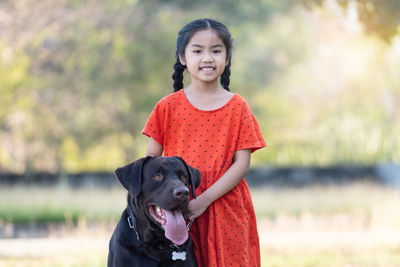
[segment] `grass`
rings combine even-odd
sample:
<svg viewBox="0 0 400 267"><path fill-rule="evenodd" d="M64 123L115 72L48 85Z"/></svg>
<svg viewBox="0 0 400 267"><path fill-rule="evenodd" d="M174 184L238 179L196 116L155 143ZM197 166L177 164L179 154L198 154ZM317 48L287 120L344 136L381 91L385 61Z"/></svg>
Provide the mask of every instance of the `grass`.
<svg viewBox="0 0 400 267"><path fill-rule="evenodd" d="M119 188L105 189L79 189L75 190L67 187L59 187L52 188L20 187L0 188L0 222L20 224L49 222L68 223L77 223L79 219L84 219L92 221L115 221L121 214L121 212L126 204L126 195L125 191Z"/></svg>
<svg viewBox="0 0 400 267"><path fill-rule="evenodd" d="M25 187L6 187L0 188L0 222L21 223L59 222L63 223L76 222L81 218L91 221L113 221L117 220L126 204L126 193L124 189L117 187L109 189L102 188L74 189L60 186L53 188ZM393 203L399 202L399 194L398 190L366 183L359 183L350 185L334 186L315 186L303 188L270 188L252 189L252 195L256 213L258 218L265 218L274 219L283 215L288 216L299 217L307 213L315 215L328 216L336 214L350 214L368 221L378 210L396 208Z"/></svg>
<svg viewBox="0 0 400 267"><path fill-rule="evenodd" d="M384 217L391 215L389 219L394 219L399 222L400 216L396 216L397 206L395 203L400 203L400 191L392 188L380 186L369 183L358 183L346 185L314 186L302 188L264 188L251 190L256 213L259 218L267 217L273 219L283 215L295 217L300 217L305 214L311 214L317 216L330 216L340 214L346 214L366 221L366 223L376 217ZM386 212L381 216L380 211Z"/></svg>
<svg viewBox="0 0 400 267"><path fill-rule="evenodd" d="M400 202L400 190L369 184L353 184L345 186L317 186L301 188L264 188L252 189L253 200L258 220L262 259L262 266L269 267L320 267L395 267L400 266L400 214L397 209ZM126 202L126 193L122 188L73 190L65 187L49 188L16 188L0 188L0 230L13 223L42 222L49 220L55 222L62 222L65 227L50 234L49 238L0 239L0 267L23 266L31 267L42 266L91 266L95 267L106 266L108 240ZM90 222L100 222L94 228Z"/></svg>
<svg viewBox="0 0 400 267"><path fill-rule="evenodd" d="M351 267L397 267L400 260L399 250L387 250L386 248L365 250L355 248L351 250L346 250L338 249L334 251L332 250L319 251L315 252L303 251L299 251L295 252L291 251L276 251L266 250L264 256L265 260L263 261L262 266L275 267L285 266L296 267Z"/></svg>
<svg viewBox="0 0 400 267"><path fill-rule="evenodd" d="M68 254L53 256L52 255L45 257L29 257L29 256L22 258L8 258L4 260L0 258L0 267L6 266L37 267L81 267L85 266L96 267L107 267L107 256L106 252L102 251L100 252L95 252L88 254Z"/></svg>

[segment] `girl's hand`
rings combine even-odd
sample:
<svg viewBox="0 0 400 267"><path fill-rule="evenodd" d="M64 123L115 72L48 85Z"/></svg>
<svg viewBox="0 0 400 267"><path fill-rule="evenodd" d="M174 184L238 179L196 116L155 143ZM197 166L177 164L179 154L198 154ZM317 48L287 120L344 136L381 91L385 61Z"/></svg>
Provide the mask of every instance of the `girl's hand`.
<svg viewBox="0 0 400 267"><path fill-rule="evenodd" d="M249 170L250 164L250 159L251 149L245 149L243 150L239 150L235 152L233 163L225 173L212 185L200 195L195 199L191 200L189 203L189 219L192 220L200 216L208 207L212 203L219 198L224 195L235 187L242 179L246 175Z"/></svg>
<svg viewBox="0 0 400 267"><path fill-rule="evenodd" d="M198 198L194 199L189 202L189 210L190 214L189 216L189 220L193 221L194 219L198 217L208 208L208 204L206 204L206 202L201 200L200 195Z"/></svg>

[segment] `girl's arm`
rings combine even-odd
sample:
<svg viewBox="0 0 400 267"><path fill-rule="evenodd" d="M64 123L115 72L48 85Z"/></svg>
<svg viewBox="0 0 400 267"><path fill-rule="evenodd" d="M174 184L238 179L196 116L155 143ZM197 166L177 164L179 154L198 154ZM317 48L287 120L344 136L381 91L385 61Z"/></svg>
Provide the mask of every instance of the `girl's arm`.
<svg viewBox="0 0 400 267"><path fill-rule="evenodd" d="M216 182L200 195L195 199L191 200L189 204L189 209L191 214L189 217L190 221L194 219L201 215L207 208L210 204L234 188L248 172L250 167L250 149L236 151L234 156L233 163L225 173L224 175L219 178Z"/></svg>
<svg viewBox="0 0 400 267"><path fill-rule="evenodd" d="M160 144L155 140L151 137L150 136L146 152L146 156L161 156L163 152L163 146Z"/></svg>

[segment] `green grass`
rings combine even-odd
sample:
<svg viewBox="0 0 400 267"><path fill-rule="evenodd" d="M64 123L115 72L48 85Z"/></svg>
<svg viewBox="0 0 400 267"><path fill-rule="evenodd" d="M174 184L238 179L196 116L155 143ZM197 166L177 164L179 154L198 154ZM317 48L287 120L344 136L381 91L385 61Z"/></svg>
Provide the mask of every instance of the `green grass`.
<svg viewBox="0 0 400 267"><path fill-rule="evenodd" d="M126 203L126 192L122 189L118 188L106 189L79 189L75 190L67 187L46 188L30 187L10 187L0 189L0 222L7 223L25 224L51 222L52 223L75 223L80 219L85 219L91 221L113 221L120 217L122 211Z"/></svg>
<svg viewBox="0 0 400 267"><path fill-rule="evenodd" d="M357 183L346 185L315 186L300 188L270 188L266 187L252 190L252 196L257 217L273 219L282 216L300 217L305 214L311 214L315 216L330 216L340 214L347 214L352 216L369 220L378 210L387 210L389 215L392 210L395 214L391 215L396 217L397 203L400 203L400 191L392 188L366 183Z"/></svg>
<svg viewBox="0 0 400 267"><path fill-rule="evenodd" d="M73 189L61 186L53 188L25 187L0 187L0 222L23 223L57 222L64 223L77 222L81 217L90 221L113 221L119 218L126 204L126 191L122 188L117 187L110 189L99 188L81 189ZM336 214L349 214L369 220L377 210L386 209L396 210L394 203L400 203L399 190L363 183L344 186L316 186L301 188L260 188L251 190L256 213L258 218L264 218L273 219L283 215L288 216L299 217L305 213L322 216L328 216Z"/></svg>
<svg viewBox="0 0 400 267"><path fill-rule="evenodd" d="M358 183L345 186L316 186L301 188L259 188L251 190L259 226L263 267L398 267L400 262L400 215L398 208L400 201L400 190L369 184ZM21 223L60 222L73 227L65 227L62 233L50 237L56 240L31 239L15 240L0 239L0 267L23 266L31 267L44 266L78 266L101 267L106 266L107 250L108 241L113 228L126 204L126 193L123 188L101 189L84 189L74 190L66 187L48 188L13 187L0 189L0 228L9 223ZM37 251L56 250L51 253L32 253L30 246L41 248ZM100 222L94 230L91 225L81 222ZM21 242L16 245L11 242Z"/></svg>

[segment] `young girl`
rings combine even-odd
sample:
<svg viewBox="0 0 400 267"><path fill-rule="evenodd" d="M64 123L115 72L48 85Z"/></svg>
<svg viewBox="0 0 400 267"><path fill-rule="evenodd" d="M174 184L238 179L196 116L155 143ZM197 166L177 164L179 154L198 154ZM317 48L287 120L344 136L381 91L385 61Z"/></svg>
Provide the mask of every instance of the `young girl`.
<svg viewBox="0 0 400 267"><path fill-rule="evenodd" d="M161 99L155 107L142 133L150 137L146 154L151 155L180 156L190 165L201 171L201 184L196 191L197 197L189 202L190 220L196 219L190 230L194 243L196 256L199 266L260 266L260 250L255 213L247 184L243 178L249 170L251 153L265 146L258 124L247 103L240 95L229 92L232 45L231 33L222 23L209 19L194 20L183 27L177 38L175 71L173 76L175 92ZM183 88L183 73L186 68L192 81L187 87ZM218 85L218 78L222 86Z"/></svg>

